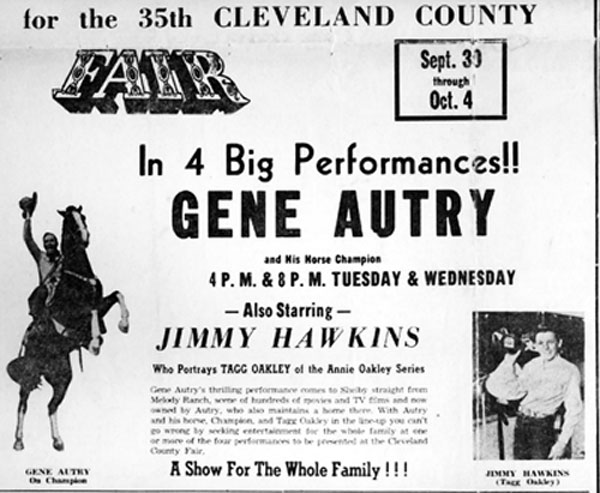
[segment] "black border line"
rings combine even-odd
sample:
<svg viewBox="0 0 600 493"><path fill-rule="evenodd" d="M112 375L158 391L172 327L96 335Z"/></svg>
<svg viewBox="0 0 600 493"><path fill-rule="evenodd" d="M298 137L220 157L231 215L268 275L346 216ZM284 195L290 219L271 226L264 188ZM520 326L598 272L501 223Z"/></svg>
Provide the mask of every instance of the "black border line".
<svg viewBox="0 0 600 493"><path fill-rule="evenodd" d="M394 49L395 53L394 60L394 98L395 102L394 107L395 111L394 116L395 121L400 122L406 121L410 122L427 121L447 121L500 120L507 120L508 96L508 80L507 57L508 51L506 38L413 38L394 39ZM470 43L501 44L501 76L502 80L501 97L501 114L495 115L431 115L427 116L421 115L410 115L402 116L400 104L400 44L410 44L431 43L435 44L462 43Z"/></svg>
<svg viewBox="0 0 600 493"><path fill-rule="evenodd" d="M596 337L595 341L596 373L596 394L595 398L596 410L596 475L596 493L600 492L600 474L599 470L600 454L600 431L598 428L600 425L600 400L599 379L600 375L599 350L600 325L598 320L599 312L599 289L600 291L599 262L599 191L600 183L599 164L600 157L599 136L599 120L600 102L599 98L600 86L600 67L598 58L600 51L598 29L599 16L598 0L593 0L593 7L594 20L593 25L594 47L593 51L594 59L594 121L595 143L595 333Z"/></svg>
<svg viewBox="0 0 600 493"><path fill-rule="evenodd" d="M269 488L249 490L207 490L187 488L171 489L133 489L129 490L99 489L92 490L72 489L67 486L65 489L54 488L49 490L36 489L33 485L32 488L27 490L0 490L1 491L9 491L12 493L29 493L33 492L52 493L132 493L541 493L545 491L551 491L541 489L535 490L518 489L514 490L509 489L499 490L388 490L378 490L374 489L366 490L326 490L322 489L306 490L289 490L277 488ZM590 493L589 490L568 490L568 493ZM553 487L552 491L558 493L566 493L566 490L561 490Z"/></svg>

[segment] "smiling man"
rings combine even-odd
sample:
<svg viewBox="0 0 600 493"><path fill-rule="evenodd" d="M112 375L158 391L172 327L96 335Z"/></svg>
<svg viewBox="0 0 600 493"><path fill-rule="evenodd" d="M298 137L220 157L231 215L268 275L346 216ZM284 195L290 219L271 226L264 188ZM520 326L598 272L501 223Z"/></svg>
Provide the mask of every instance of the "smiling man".
<svg viewBox="0 0 600 493"><path fill-rule="evenodd" d="M581 377L578 368L572 363L561 357L559 353L562 341L553 330L541 327L535 335L534 344L539 356L531 360L521 368L516 362L520 352L506 354L503 360L489 376L486 382L486 389L500 401L519 400L514 440L514 459L520 460L559 459L565 455L566 448L581 417L583 408L580 390ZM563 409L564 411L562 426L554 426L560 422Z"/></svg>

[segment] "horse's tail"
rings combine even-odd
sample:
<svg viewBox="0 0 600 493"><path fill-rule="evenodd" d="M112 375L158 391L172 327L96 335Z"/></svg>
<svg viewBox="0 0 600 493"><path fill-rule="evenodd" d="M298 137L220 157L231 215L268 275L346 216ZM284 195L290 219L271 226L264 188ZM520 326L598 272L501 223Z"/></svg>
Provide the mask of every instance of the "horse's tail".
<svg viewBox="0 0 600 493"><path fill-rule="evenodd" d="M35 362L32 358L25 356L20 356L10 362L7 366L7 372L11 379L28 391L38 388L41 384L41 374Z"/></svg>

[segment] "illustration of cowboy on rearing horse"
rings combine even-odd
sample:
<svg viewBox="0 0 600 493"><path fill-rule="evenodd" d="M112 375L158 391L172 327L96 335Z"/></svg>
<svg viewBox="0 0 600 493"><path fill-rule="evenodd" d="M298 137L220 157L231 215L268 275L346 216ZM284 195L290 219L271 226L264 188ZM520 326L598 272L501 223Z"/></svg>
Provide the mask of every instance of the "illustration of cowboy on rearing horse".
<svg viewBox="0 0 600 493"><path fill-rule="evenodd" d="M60 248L56 236L50 232L43 235L43 251L35 242L32 234L31 219L37 204L37 195L34 191L33 196L20 199L19 204L25 222L23 232L25 242L37 265L39 284L28 298L30 313L34 319L25 332L19 356L8 364L7 369L10 377L21 386L14 450L23 450L23 424L29 393L39 386L42 377L53 387L53 396L48 405L53 445L56 450L62 450L64 445L58 433L56 412L65 395L72 377L72 370L69 356L71 351L85 348L95 355L99 354L103 334L107 332L103 318L113 305L119 304L121 317L118 326L121 332L127 332L129 327L129 314L123 295L117 290L104 298L101 283L92 270L86 251L89 241L89 233L82 207L68 206L65 210L57 212L63 217Z"/></svg>
<svg viewBox="0 0 600 493"><path fill-rule="evenodd" d="M101 342L100 334L105 332L98 317L97 307L102 297L99 281L92 273L87 256L81 257L80 253L89 245L89 234L81 208L71 207L76 227L76 234L81 235L78 241L63 241L63 248L67 247L69 257L66 262L72 266L74 253L79 253L79 268L75 271L64 269L64 259L58 247L58 240L52 232L46 232L43 236L43 250L38 247L32 235L32 217L37 204L37 193L33 192L32 197L25 197L19 202L24 220L23 239L37 266L39 283L28 298L29 310L33 320L26 333L26 337L32 332L52 329L77 343L80 346L85 346L93 354L99 354ZM127 314L123 314L123 319L118 327L125 332L127 323ZM74 277L77 290L73 288L73 283L67 279L61 284L62 275ZM58 211L65 218L68 211ZM91 324L87 322L91 314Z"/></svg>

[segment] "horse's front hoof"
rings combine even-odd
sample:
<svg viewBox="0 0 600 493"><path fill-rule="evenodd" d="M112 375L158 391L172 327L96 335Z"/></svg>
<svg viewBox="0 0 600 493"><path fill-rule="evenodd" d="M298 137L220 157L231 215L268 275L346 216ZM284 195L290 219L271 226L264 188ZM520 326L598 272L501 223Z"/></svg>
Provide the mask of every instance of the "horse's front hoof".
<svg viewBox="0 0 600 493"><path fill-rule="evenodd" d="M13 447L15 451L20 451L24 449L24 444L22 439L16 439L14 443Z"/></svg>
<svg viewBox="0 0 600 493"><path fill-rule="evenodd" d="M100 343L99 341L94 339L90 343L87 348L89 352L93 354L94 356L98 356L100 352Z"/></svg>
<svg viewBox="0 0 600 493"><path fill-rule="evenodd" d="M64 442L59 438L54 438L53 441L53 448L58 451L63 451L64 449Z"/></svg>
<svg viewBox="0 0 600 493"><path fill-rule="evenodd" d="M128 318L124 318L119 321L118 326L119 330L123 333L127 333L129 329L129 323Z"/></svg>

